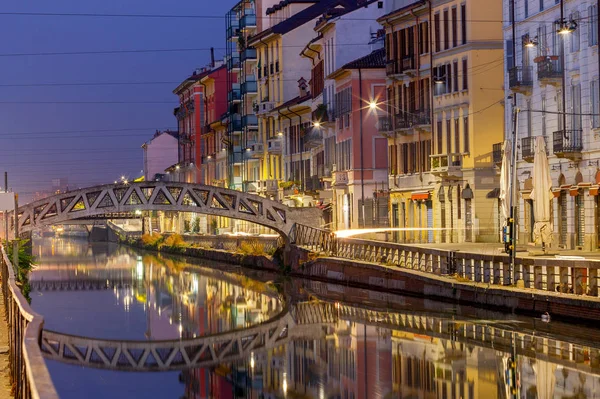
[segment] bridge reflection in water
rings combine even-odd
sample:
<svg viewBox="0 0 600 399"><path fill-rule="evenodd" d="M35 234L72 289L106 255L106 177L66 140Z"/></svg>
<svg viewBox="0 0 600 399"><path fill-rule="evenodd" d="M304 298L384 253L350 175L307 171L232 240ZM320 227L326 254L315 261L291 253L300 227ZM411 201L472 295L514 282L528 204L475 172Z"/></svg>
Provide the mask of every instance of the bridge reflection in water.
<svg viewBox="0 0 600 399"><path fill-rule="evenodd" d="M51 256L34 274L34 291L48 296L57 292L75 296L98 289L111 293L133 290L133 300L145 303L144 312L150 313L156 308L173 315L182 314L182 335L158 340L154 333L142 338L128 339L101 339L102 329L88 338L45 330L42 346L47 358L91 368L76 368L81 373L99 373L98 368L128 371L179 370L180 392L171 392L169 396L194 398L275 397L355 398L490 398L503 397L546 398L556 397L600 398L600 330L551 322L546 324L526 318L516 319L485 311L474 312L487 319L476 319L443 312L451 306L416 299L352 289L315 282L294 281L293 286L301 286L310 297L295 294L290 302L283 305L271 285L248 279L235 273L203 268L197 270L198 280L187 264L168 265L169 259L142 258L141 269L136 254L118 248L94 267L81 257L83 266L52 269ZM261 319L245 317L238 323L230 323L234 313L218 313L234 297L244 297L244 309L260 309ZM140 295L152 289L158 298L170 297L168 304ZM148 373L122 373L130 381ZM61 283L49 283L49 277L59 271ZM197 315L200 308L209 309L212 302L213 310ZM127 256L135 260L128 270ZM184 311L191 303L196 304L192 311ZM202 335L193 324L204 326ZM91 388L81 386L81 393ZM51 321L53 315L43 314ZM247 298L257 297L254 303Z"/></svg>

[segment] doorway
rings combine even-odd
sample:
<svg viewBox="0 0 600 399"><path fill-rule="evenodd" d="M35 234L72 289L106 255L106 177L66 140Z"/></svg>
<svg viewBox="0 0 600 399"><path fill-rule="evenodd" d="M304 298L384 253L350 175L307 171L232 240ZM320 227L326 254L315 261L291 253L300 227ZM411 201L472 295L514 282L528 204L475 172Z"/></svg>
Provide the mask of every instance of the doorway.
<svg viewBox="0 0 600 399"><path fill-rule="evenodd" d="M472 229L472 201L469 197L469 199L465 199L465 241L468 242L472 242L473 240Z"/></svg>
<svg viewBox="0 0 600 399"><path fill-rule="evenodd" d="M559 233L559 243L562 248L567 248L567 225L568 221L567 204L567 194L564 190L560 192L559 199Z"/></svg>
<svg viewBox="0 0 600 399"><path fill-rule="evenodd" d="M583 194L580 190L575 197L575 213L576 235L576 245L579 247L583 247L585 242L585 214L584 199Z"/></svg>

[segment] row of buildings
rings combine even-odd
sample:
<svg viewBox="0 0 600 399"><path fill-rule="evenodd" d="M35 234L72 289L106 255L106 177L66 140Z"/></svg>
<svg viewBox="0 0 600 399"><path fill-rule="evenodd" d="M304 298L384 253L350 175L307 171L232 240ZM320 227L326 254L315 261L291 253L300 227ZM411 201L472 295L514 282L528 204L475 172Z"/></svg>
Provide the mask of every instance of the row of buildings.
<svg viewBox="0 0 600 399"><path fill-rule="evenodd" d="M534 136L542 135L547 138L555 195L553 218L556 244L563 247L592 249L600 245L600 216L597 195L600 178L596 139L600 129L598 71L599 60L597 3L590 0L395 0L240 0L226 16L226 55L223 61L214 61L195 72L174 90L181 103L174 113L178 121L178 133L166 132L176 143L176 160L155 170L146 167L146 176L216 185L272 197L291 206L320 206L326 211L323 226L334 230L376 227L398 228L393 237L398 242L498 242L502 225L499 195L499 172L504 138L512 135L514 115L518 115L517 170L519 186L520 242L531 242L534 221L530 196ZM146 146L148 155L153 142L165 135L159 132Z"/></svg>

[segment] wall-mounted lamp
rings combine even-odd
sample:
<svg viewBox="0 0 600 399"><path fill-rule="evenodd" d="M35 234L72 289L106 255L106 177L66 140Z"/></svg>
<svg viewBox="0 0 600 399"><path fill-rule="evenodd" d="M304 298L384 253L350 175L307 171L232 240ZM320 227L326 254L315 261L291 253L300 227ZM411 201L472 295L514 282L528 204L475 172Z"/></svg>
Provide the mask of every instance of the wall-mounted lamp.
<svg viewBox="0 0 600 399"><path fill-rule="evenodd" d="M529 38L529 36L527 36L523 39L523 43L525 47L532 48L538 46L538 36L536 36L533 38Z"/></svg>
<svg viewBox="0 0 600 399"><path fill-rule="evenodd" d="M558 20L554 23L558 26L557 31L560 34L565 35L571 33L577 28L578 24L573 20L569 20L568 22L563 18L562 20Z"/></svg>

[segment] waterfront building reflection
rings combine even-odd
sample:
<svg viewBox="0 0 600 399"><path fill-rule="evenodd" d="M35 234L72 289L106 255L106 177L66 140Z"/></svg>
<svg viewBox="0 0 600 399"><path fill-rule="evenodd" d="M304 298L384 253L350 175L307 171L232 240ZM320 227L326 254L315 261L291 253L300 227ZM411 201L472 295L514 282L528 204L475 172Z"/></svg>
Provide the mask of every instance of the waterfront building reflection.
<svg viewBox="0 0 600 399"><path fill-rule="evenodd" d="M484 313L485 319L470 319L450 305L441 305L430 301L294 279L287 285L302 293L284 291L288 295L300 295L302 302L327 304L337 315L319 324L320 338L290 340L285 344L254 351L245 359L171 373L178 381L178 390L166 396L189 398L278 398L379 399L570 398L600 398L600 331L586 327L579 328L554 322L548 324L498 313ZM46 318L45 328L76 335L119 340L177 340L230 332L263 323L288 310L274 284L261 282L225 266L195 264L180 258L135 251L128 248L90 245L86 242L45 239L33 242L39 265L31 275L32 306ZM90 387L72 388L81 379L70 376L80 373L100 373L97 369L69 366L69 388L59 392L81 393ZM112 378L121 373L129 385L146 375L158 375L170 373L129 373L114 371ZM58 365L49 363L50 373L55 379ZM143 383L150 388L157 377L148 377ZM451 307L446 313L441 310L444 306Z"/></svg>

